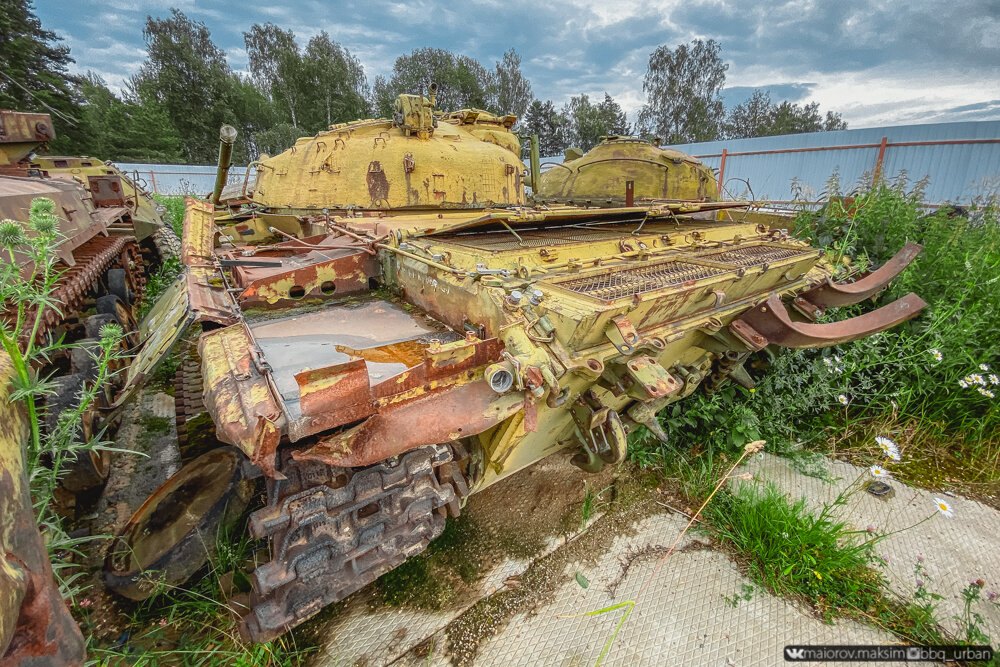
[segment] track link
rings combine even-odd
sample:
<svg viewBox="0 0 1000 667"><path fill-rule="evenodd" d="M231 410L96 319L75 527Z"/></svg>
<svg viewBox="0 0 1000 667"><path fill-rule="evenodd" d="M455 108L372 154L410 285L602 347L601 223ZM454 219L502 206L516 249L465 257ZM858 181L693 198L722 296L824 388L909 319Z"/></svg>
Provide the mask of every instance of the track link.
<svg viewBox="0 0 1000 667"><path fill-rule="evenodd" d="M392 460L359 469L339 468L315 462L297 462L287 457L282 471L287 480L268 480L268 505L250 515L250 532L256 538L270 537L272 559L252 572L253 591L250 597L250 610L240 625L245 638L258 642L269 641L311 617L326 605L343 599L420 552L444 530L447 513L457 516L461 500L469 491L456 463L466 455L461 445L434 445L407 452Z"/></svg>

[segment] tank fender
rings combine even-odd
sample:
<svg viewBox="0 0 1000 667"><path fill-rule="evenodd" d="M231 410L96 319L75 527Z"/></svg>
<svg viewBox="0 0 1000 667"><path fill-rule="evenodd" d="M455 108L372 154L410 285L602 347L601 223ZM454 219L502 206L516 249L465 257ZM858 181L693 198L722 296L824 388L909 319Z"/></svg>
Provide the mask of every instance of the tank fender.
<svg viewBox="0 0 1000 667"><path fill-rule="evenodd" d="M481 433L507 419L523 409L525 400L524 392L511 392L499 395L485 382L477 381L435 392L376 414L357 426L320 440L317 444L307 449L293 452L292 456L297 460L313 460L336 466L349 467L367 466L422 446L451 441Z"/></svg>

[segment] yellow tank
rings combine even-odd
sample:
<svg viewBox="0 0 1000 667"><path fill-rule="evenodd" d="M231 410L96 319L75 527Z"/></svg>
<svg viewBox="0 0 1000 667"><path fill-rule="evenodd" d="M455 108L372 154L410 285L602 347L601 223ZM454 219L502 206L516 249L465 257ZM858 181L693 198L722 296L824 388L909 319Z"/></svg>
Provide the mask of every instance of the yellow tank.
<svg viewBox="0 0 1000 667"><path fill-rule="evenodd" d="M248 198L269 213L294 213L317 211L420 209L471 209L524 204L525 167L518 156L521 145L509 128L516 119L512 116L498 117L480 110L465 110L445 115L433 112L433 92L430 99L421 95L400 95L393 119L373 119L335 125L313 137L300 138L292 148L274 157L263 156L257 165L258 179Z"/></svg>
<svg viewBox="0 0 1000 667"><path fill-rule="evenodd" d="M533 199L542 203L562 203L580 205L631 205L631 200L651 202L661 200L718 201L716 177L712 169L691 156L675 150L659 148L656 144L633 137L609 136L583 156L571 148L563 162L554 164L540 176L539 187ZM628 192L628 182L633 182L633 192Z"/></svg>

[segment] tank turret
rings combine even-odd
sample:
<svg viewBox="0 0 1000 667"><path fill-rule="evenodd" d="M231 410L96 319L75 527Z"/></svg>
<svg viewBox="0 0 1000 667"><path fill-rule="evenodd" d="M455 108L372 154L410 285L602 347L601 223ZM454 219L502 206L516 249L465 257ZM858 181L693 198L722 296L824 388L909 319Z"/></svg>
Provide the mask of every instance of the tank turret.
<svg viewBox="0 0 1000 667"><path fill-rule="evenodd" d="M510 129L516 117L498 117L484 111L471 109L448 114L433 112L433 92L430 99L422 95L400 95L393 119L372 119L334 125L313 137L300 138L293 147L274 157L263 156L257 165L257 182L248 196L257 205L272 213L292 213L310 211L449 209L471 209L524 204L524 166L518 156L521 145Z"/></svg>
<svg viewBox="0 0 1000 667"><path fill-rule="evenodd" d="M47 142L56 138L50 115L39 113L23 113L0 109L0 174L15 175L26 175L27 163L35 150Z"/></svg>
<svg viewBox="0 0 1000 667"><path fill-rule="evenodd" d="M634 201L717 201L718 197L716 178L712 169L693 157L675 150L661 148L655 143L632 137L608 136L583 156L575 149L569 149L563 162L554 164L541 175L538 191L533 198L540 203L558 203L607 206L630 204ZM633 183L632 193L628 192L628 181Z"/></svg>

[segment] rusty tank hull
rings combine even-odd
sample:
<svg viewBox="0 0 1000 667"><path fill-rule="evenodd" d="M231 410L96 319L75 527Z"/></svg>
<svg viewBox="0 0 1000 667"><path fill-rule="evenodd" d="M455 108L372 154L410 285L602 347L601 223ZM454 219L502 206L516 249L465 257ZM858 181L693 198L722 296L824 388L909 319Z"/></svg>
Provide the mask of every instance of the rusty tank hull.
<svg viewBox="0 0 1000 667"><path fill-rule="evenodd" d="M47 158L36 155L55 135L48 115L0 111L0 219L16 221L29 238L35 233L28 219L33 200L50 199L58 226L53 272L57 275L50 297L59 307L47 307L41 312L38 326L34 327L35 311L15 303L0 304L0 315L6 326L23 325L22 338L34 335L37 342L56 340L79 345L48 356L35 371L55 379L56 391L48 400L47 418L53 428L60 410L71 408L82 383L92 382L96 364L85 348L96 343L101 325L114 321L123 326L128 358L140 352L144 339L137 317L149 273L165 259L153 238L168 230L148 195L115 168L92 158ZM107 473L107 454L74 462L63 480L63 486L74 494L89 491L101 485ZM121 382L120 375L106 393L107 404L101 406L107 418L143 378L132 373L131 384ZM30 279L36 268L27 248L13 253L13 261L23 279Z"/></svg>
<svg viewBox="0 0 1000 667"><path fill-rule="evenodd" d="M292 171L293 160L347 160L343 145L310 141L283 155L261 161L256 189L244 193L251 203L234 214L232 198L220 216L209 203L188 200L183 243L187 297L193 313L216 327L200 336L204 401L220 440L238 448L266 481L267 503L249 516L251 536L270 540L271 560L255 570L241 631L255 642L274 638L424 549L469 495L560 451L589 473L625 460L628 433L641 424L664 439L656 413L702 388L713 391L729 382L752 386L743 365L752 353L768 346L817 347L855 340L917 316L924 304L916 294L844 323L816 323L825 305L856 303L880 290L912 260L919 247L906 247L888 269L874 272L862 286L837 285L822 253L783 231L721 213L746 210L748 204L677 193L602 206L522 205L523 191L502 207L448 208L381 207L369 194L368 170L358 170L324 195L264 202L282 177L292 193L318 175ZM419 152L428 124L399 115L368 135L360 124L353 135L366 165L373 143L406 143L414 161L444 175L450 164ZM497 141L494 129L457 141L455 153L481 142L508 152L500 163L524 169L513 150ZM405 158L396 172L383 170L391 190L407 181ZM434 114L438 127L470 116ZM404 111L420 101L400 101Z"/></svg>

